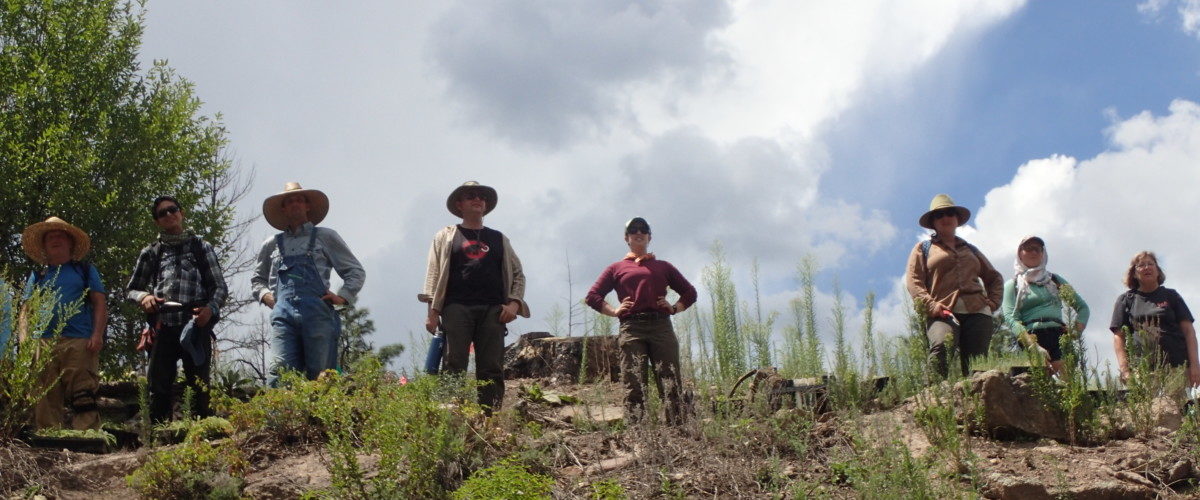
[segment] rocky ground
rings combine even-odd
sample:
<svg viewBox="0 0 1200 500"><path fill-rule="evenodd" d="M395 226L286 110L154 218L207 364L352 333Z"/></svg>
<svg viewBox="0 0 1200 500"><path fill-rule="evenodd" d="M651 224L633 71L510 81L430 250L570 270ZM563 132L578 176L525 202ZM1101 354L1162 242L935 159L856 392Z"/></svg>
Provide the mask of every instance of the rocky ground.
<svg viewBox="0 0 1200 500"><path fill-rule="evenodd" d="M1060 422L1031 399L1027 377L995 372L980 373L966 383L982 408L976 433L955 448L971 465L955 475L946 447L932 444L939 439L917 422L922 396L915 397L884 411L815 415L811 408L789 408L715 417L712 408L701 408L695 420L676 428L655 424L626 426L620 402L623 390L608 377L611 365L597 358L587 370L601 380L590 384L574 384L554 372L549 363L535 367L541 377L508 380L503 414L483 425L496 426L488 435L506 435L537 455L544 468L536 472L554 477L556 498L589 498L599 480L619 484L629 498L673 497L746 498L846 498L885 496L862 479L874 472L863 468L900 468L907 459L901 456L864 457L864 453L890 443L909 452L921 468L908 473L928 476L957 496L1011 499L1066 498L1200 498L1197 451L1179 443L1182 419L1178 406L1155 404L1154 429L1128 438L1077 446L1067 444ZM149 456L145 449L99 455L33 448L17 443L0 449L0 497L95 498L129 499L136 496L123 479ZM243 494L253 498L296 498L305 492L330 486L327 453L320 444L285 446L275 443L243 439L238 442L251 465ZM363 455L360 460L369 475L378 459Z"/></svg>

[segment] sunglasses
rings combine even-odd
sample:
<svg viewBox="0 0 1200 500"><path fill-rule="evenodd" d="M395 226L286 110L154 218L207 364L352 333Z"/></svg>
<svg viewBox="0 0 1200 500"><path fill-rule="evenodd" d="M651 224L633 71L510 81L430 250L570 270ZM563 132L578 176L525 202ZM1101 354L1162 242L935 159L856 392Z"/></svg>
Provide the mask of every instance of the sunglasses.
<svg viewBox="0 0 1200 500"><path fill-rule="evenodd" d="M626 229L626 234L634 234L638 233L645 234L650 234L649 228L644 226L634 226Z"/></svg>
<svg viewBox="0 0 1200 500"><path fill-rule="evenodd" d="M155 213L155 218L158 219L180 212L182 210L177 206L171 206L160 210Z"/></svg>
<svg viewBox="0 0 1200 500"><path fill-rule="evenodd" d="M475 199L482 200L486 201L487 198L483 192L473 191L464 192L461 197L461 201L466 201Z"/></svg>
<svg viewBox="0 0 1200 500"><path fill-rule="evenodd" d="M936 220L943 217L953 216L957 217L957 210L950 208L933 211L932 218Z"/></svg>

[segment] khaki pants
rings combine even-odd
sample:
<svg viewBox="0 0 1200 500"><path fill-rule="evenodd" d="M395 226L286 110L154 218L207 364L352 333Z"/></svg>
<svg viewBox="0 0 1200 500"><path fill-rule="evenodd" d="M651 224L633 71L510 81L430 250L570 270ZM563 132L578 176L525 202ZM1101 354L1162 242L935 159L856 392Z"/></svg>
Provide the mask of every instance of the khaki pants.
<svg viewBox="0 0 1200 500"><path fill-rule="evenodd" d="M56 341L48 339L42 341L41 348L51 351L52 359L39 378L39 385L43 388L49 387L48 391L34 408L34 421L36 429L63 427L65 406L71 406L74 412L70 427L77 430L100 429L100 416L96 408L97 392L99 385L99 354L86 350L88 339L76 338L60 338ZM49 346L54 341L53 349Z"/></svg>
<svg viewBox="0 0 1200 500"><path fill-rule="evenodd" d="M666 416L669 423L679 423L683 417L682 380L679 371L679 345L669 317L664 316L656 319L623 321L620 325L618 341L622 352L621 359L622 380L627 392L625 402L628 421L635 422L644 417L645 389L650 371L654 373L656 386L666 405Z"/></svg>

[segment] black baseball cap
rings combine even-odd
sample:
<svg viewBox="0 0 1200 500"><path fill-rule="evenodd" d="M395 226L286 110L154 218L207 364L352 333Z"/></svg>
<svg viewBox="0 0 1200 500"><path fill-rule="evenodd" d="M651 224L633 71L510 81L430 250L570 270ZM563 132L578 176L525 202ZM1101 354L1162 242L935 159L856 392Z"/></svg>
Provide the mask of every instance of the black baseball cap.
<svg viewBox="0 0 1200 500"><path fill-rule="evenodd" d="M644 218L640 217L634 217L627 222L625 226L625 233L630 235L631 229L644 229L647 234L650 234L650 227Z"/></svg>

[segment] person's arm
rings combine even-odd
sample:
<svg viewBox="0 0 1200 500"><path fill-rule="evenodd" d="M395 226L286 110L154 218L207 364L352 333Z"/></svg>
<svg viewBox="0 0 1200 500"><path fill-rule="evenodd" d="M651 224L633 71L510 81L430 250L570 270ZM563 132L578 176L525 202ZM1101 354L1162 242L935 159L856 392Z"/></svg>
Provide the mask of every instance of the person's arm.
<svg viewBox="0 0 1200 500"><path fill-rule="evenodd" d="M104 341L104 336L107 325L107 313L106 294L93 290L88 292L88 299L92 306L92 333L87 343L86 348L93 353L98 352L102 349Z"/></svg>
<svg viewBox="0 0 1200 500"><path fill-rule="evenodd" d="M605 299L606 295L612 291L616 285L615 272L616 263L605 268L589 290L584 301L593 309L606 316L617 317L632 307L632 299L628 298L624 301L619 309L615 309L607 303Z"/></svg>
<svg viewBox="0 0 1200 500"><path fill-rule="evenodd" d="M275 304L274 296L270 289L270 277L272 265L272 254L275 248L275 239L269 237L262 246L257 257L255 271L251 279L251 287L254 297L260 302L269 308L273 308Z"/></svg>
<svg viewBox="0 0 1200 500"><path fill-rule="evenodd" d="M510 271L511 288L507 291L506 302L503 306L500 320L504 323L510 322L515 319L518 314L528 318L530 315L528 307L523 298L525 290L525 278L520 260L512 247L508 238L502 234L502 240L507 267Z"/></svg>
<svg viewBox="0 0 1200 500"><path fill-rule="evenodd" d="M1027 331L1020 318L1020 313L1016 308L1016 284L1012 281L1008 281L1004 283L1003 292L1003 297L1001 305L1002 317L1006 325L1018 340L1024 345L1030 345L1029 341L1026 337ZM1036 340L1032 343L1036 344Z"/></svg>
<svg viewBox="0 0 1200 500"><path fill-rule="evenodd" d="M1120 381L1127 382L1131 374L1126 349L1125 331L1122 329L1114 331L1114 350L1117 359Z"/></svg>
<svg viewBox="0 0 1200 500"><path fill-rule="evenodd" d="M672 314L677 314L686 310L696 302L697 298L697 293L693 285L672 265L667 263L668 274L667 275L668 286L678 294L679 298L675 304L671 304L670 307Z"/></svg>
<svg viewBox="0 0 1200 500"><path fill-rule="evenodd" d="M224 306L228 297L228 288L219 259L214 248L210 243L204 242L205 256L208 262L208 266L214 283L214 288L211 299L208 304L214 313Z"/></svg>
<svg viewBox="0 0 1200 500"><path fill-rule="evenodd" d="M322 239L323 248L332 266L343 280L343 284L334 296L326 296L332 303L353 304L356 300L357 295L365 283L365 270L359 261L353 254L345 242L335 230L315 227L312 230L319 231L318 238Z"/></svg>
<svg viewBox="0 0 1200 500"><path fill-rule="evenodd" d="M1073 285L1071 289L1073 293L1075 304L1076 318L1076 325L1077 333L1082 334L1090 318L1090 308L1086 302ZM1064 279L1062 283L1067 283Z"/></svg>
<svg viewBox="0 0 1200 500"><path fill-rule="evenodd" d="M907 263L905 277L906 288L915 301L921 301L926 305L928 316L939 317L943 311L947 310L946 306L935 301L925 280L929 273L926 266L926 262L922 255L920 248L921 244L919 242L910 253ZM934 251L931 244L930 252Z"/></svg>
<svg viewBox="0 0 1200 500"><path fill-rule="evenodd" d="M443 254L442 232L440 231L434 235L427 258L427 267L425 281L422 292L418 294L418 300L427 303L427 317L425 325L427 331L432 334L436 332L440 322L440 310L434 306L435 297L438 292L438 288L441 278L441 269Z"/></svg>
<svg viewBox="0 0 1200 500"><path fill-rule="evenodd" d="M1004 286L1004 279L1000 272L996 270L987 258L980 252L975 252L980 265L980 272L979 276L984 284L989 308L994 311L1000 308L1001 304Z"/></svg>
<svg viewBox="0 0 1200 500"><path fill-rule="evenodd" d="M1180 328L1184 336L1187 350L1188 364L1187 372L1190 386L1200 386L1200 358L1198 356L1196 332L1192 321L1180 321Z"/></svg>
<svg viewBox="0 0 1200 500"><path fill-rule="evenodd" d="M153 261L156 257L149 246L142 250L137 259L133 273L127 286L126 298L140 306L145 312L150 313L155 312L159 299L152 294L151 287L155 280L154 271L155 266Z"/></svg>

